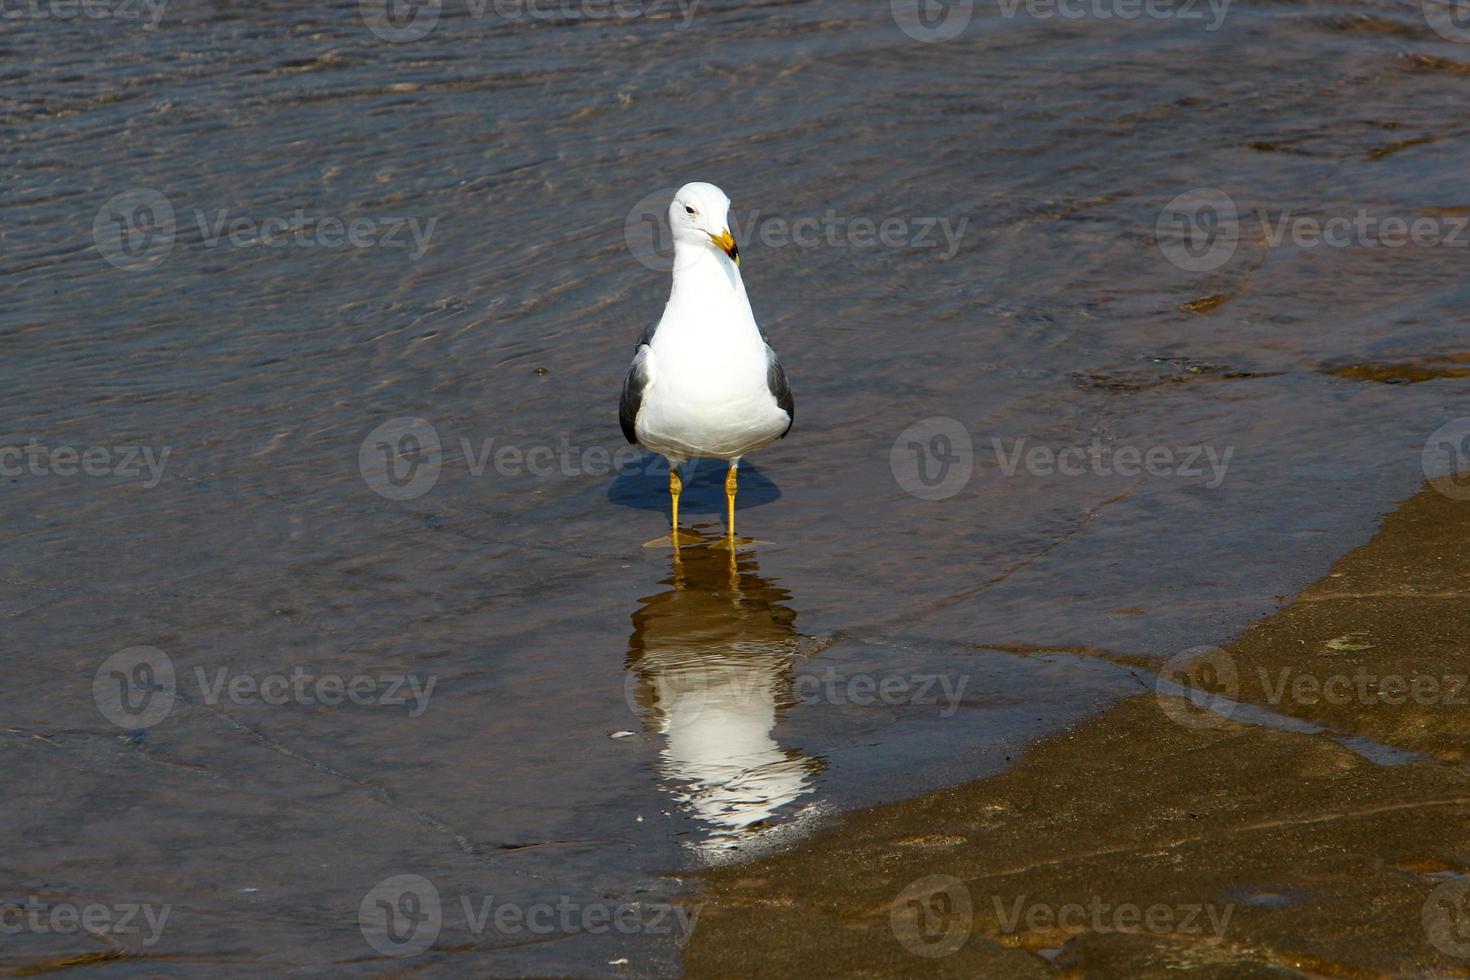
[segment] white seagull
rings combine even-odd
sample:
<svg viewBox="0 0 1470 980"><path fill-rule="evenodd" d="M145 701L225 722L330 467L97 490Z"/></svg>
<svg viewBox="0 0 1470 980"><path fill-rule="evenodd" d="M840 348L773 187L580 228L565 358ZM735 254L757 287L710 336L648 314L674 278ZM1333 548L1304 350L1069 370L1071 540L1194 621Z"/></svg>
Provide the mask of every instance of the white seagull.
<svg viewBox="0 0 1470 980"><path fill-rule="evenodd" d="M668 211L674 242L672 293L660 320L641 335L620 398L620 426L627 439L668 459L674 548L701 540L692 534L680 539L678 509L682 483L677 468L690 458L709 457L730 462L726 480L728 543L733 549L738 465L741 457L787 435L794 417L794 401L779 360L756 324L739 269L739 252L728 226L729 199L716 185L696 181L679 189Z"/></svg>

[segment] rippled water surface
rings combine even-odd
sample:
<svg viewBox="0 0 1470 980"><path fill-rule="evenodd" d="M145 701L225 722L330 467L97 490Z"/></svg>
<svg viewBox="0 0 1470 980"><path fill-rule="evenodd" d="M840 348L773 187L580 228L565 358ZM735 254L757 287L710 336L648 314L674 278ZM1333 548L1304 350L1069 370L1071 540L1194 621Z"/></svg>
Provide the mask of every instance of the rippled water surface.
<svg viewBox="0 0 1470 980"><path fill-rule="evenodd" d="M443 904L434 948L398 966L491 974L677 974L679 929L477 929L471 911L490 902L636 908L693 898L679 871L769 847L791 847L831 810L903 797L1003 768L1026 746L1148 683L1127 667L1223 640L1319 575L1421 481L1425 438L1464 409L1465 247L1306 247L1268 234L1281 214L1429 217L1449 232L1470 209L1465 170L1470 49L1432 31L1415 5L1237 1L1222 19L1041 19L982 3L959 37L925 44L900 31L887 5L803 2L665 4L612 18L501 16L448 0L425 37L394 43L370 31L357 4L174 2L158 19L14 16L0 23L0 335L9 447L41 446L43 467L7 463L4 500L1 900L32 904L143 903L172 909L159 941L30 930L0 942L0 964L25 967L102 954L116 976L381 972L390 964L363 936L383 880L422 875ZM759 543L740 553L642 548L665 528L664 472L653 462L608 470L622 443L614 404L635 340L669 288L646 212L691 178L728 191L755 312L783 359L799 405L794 431L746 466L740 528ZM1217 269L1184 269L1160 243L1160 216L1178 194L1223 191L1241 215L1236 251ZM1018 449L1170 452L1163 475L1010 463ZM375 692L336 706L217 685L293 676L373 679ZM162 696L172 669L172 706L149 725L109 719L110 684ZM685 515L711 537L721 532L720 473L697 466ZM1163 242L1200 242L1165 214Z"/></svg>

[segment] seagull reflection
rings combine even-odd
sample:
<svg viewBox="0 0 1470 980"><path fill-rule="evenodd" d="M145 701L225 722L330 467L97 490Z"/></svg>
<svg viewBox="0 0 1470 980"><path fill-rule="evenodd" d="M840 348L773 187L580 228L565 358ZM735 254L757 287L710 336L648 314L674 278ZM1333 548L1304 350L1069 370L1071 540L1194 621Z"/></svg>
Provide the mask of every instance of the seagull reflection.
<svg viewBox="0 0 1470 980"><path fill-rule="evenodd" d="M797 702L791 691L791 665L799 644L789 593L760 576L754 554L704 547L684 548L674 553L668 590L642 600L634 615L628 657L630 701L646 727L667 737L659 765L674 797L710 830L700 848L717 849L752 841L782 807L811 792L813 776L824 767L820 760L780 746L771 734L780 714Z"/></svg>

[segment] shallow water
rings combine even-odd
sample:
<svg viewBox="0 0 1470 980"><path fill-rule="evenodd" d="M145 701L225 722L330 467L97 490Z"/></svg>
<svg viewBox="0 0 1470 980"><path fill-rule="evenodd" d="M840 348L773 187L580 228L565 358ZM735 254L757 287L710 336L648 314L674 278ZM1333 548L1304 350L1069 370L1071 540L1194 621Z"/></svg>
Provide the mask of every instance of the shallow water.
<svg viewBox="0 0 1470 980"><path fill-rule="evenodd" d="M1468 50L1430 31L1417 8L1372 4L1233 4L1222 22L1008 19L984 4L957 39L920 44L880 4L711 2L607 20L480 17L453 1L422 40L390 44L366 28L358 4L170 5L153 30L123 19L15 18L2 23L0 335L9 408L5 445L46 447L47 466L6 473L1 601L8 643L0 699L5 901L145 903L174 909L157 944L122 937L118 975L226 974L261 962L300 973L383 971L358 921L379 883L409 873L430 880L444 906L435 950L397 965L506 973L677 973L678 931L478 930L465 912L493 903L617 906L687 897L678 870L797 841L824 814L998 771L1029 745L1141 687L1124 663L1222 641L1316 577L1421 482L1424 441L1466 406L1463 379L1373 369L1460 355L1466 290L1462 247L1273 246L1267 233L1280 213L1454 218L1462 212ZM795 430L746 465L740 529L760 542L737 557L701 550L680 560L640 545L664 530L664 472L647 460L614 474L617 392L635 340L668 290L642 200L694 178L728 191L755 313L781 354L798 401ZM1245 219L1231 260L1205 272L1171 263L1155 229L1168 201L1204 186L1225 190ZM1168 476L1004 468L1022 447L1171 450ZM289 677L300 672L383 682L376 695L338 706L211 693L219 679ZM107 718L108 684L158 684L160 664L176 674L172 710L148 726ZM27 930L0 945L7 966L115 949L105 939ZM698 467L685 515L719 533L718 471ZM335 243L329 220L369 219L362 246ZM964 432L974 443L973 475L942 467ZM106 449L91 477L53 449ZM884 219L900 219L895 245L871 242Z"/></svg>

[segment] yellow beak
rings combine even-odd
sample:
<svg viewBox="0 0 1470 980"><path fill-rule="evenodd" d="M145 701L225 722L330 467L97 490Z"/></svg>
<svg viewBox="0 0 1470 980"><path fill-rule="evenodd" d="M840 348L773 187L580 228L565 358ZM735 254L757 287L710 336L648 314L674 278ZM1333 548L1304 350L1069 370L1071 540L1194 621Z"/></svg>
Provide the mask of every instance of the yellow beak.
<svg viewBox="0 0 1470 980"><path fill-rule="evenodd" d="M725 228L720 235L710 235L711 240L738 265L740 260L739 250L729 230Z"/></svg>

